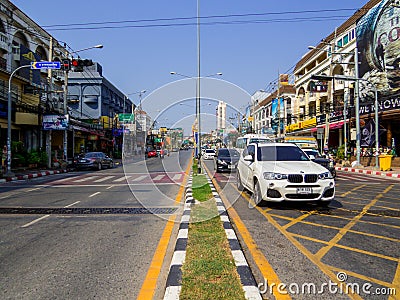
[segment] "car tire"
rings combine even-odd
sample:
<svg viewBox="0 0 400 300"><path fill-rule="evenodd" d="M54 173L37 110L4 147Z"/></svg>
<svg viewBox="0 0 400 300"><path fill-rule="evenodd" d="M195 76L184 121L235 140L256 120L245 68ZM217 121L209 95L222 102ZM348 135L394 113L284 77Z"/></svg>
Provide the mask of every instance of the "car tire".
<svg viewBox="0 0 400 300"><path fill-rule="evenodd" d="M100 163L98 163L97 171L98 169L99 171L102 170L102 164Z"/></svg>
<svg viewBox="0 0 400 300"><path fill-rule="evenodd" d="M109 167L110 169L114 168L114 163L112 162L110 162Z"/></svg>
<svg viewBox="0 0 400 300"><path fill-rule="evenodd" d="M237 188L239 191L243 191L244 189L244 187L241 181L241 179L239 171L237 171L236 175L236 179L237 183L236 184Z"/></svg>
<svg viewBox="0 0 400 300"><path fill-rule="evenodd" d="M259 184L257 180L255 183L254 190L252 196L254 202L256 206L260 206L266 202L262 199L261 189Z"/></svg>

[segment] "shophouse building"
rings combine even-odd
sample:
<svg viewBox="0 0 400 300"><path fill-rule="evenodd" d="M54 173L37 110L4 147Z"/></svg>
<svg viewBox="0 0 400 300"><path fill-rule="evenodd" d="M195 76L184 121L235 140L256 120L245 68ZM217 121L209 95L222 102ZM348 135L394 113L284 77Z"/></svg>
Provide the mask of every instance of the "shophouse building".
<svg viewBox="0 0 400 300"><path fill-rule="evenodd" d="M323 132L323 144L331 148L337 148L344 144L345 138L350 152L354 154L355 141L356 103L359 102L359 110L361 131L361 146L363 151L374 146L375 88L377 93L379 124L379 145L384 149L395 147L399 153L400 129L394 124L399 124L400 120L400 64L400 39L399 30L400 8L394 1L386 0L371 0L340 26L303 56L294 69L296 96L292 104L293 114L297 121L294 125L294 132L299 132L316 135L317 132ZM337 76L343 78L339 80L313 80L312 75ZM308 129L303 125L308 123Z"/></svg>

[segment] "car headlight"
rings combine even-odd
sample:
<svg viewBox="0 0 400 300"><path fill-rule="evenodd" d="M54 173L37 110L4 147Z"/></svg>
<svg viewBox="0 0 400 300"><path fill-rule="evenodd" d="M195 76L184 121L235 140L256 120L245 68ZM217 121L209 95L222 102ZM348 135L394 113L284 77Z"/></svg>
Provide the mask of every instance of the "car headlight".
<svg viewBox="0 0 400 300"><path fill-rule="evenodd" d="M287 179L287 175L285 174L270 172L264 172L263 175L264 179L269 180L280 180Z"/></svg>
<svg viewBox="0 0 400 300"><path fill-rule="evenodd" d="M223 165L227 165L227 162L222 160L218 159L218 163Z"/></svg>
<svg viewBox="0 0 400 300"><path fill-rule="evenodd" d="M331 179L333 178L330 172L328 171L329 172L325 172L318 175L318 176L320 180Z"/></svg>

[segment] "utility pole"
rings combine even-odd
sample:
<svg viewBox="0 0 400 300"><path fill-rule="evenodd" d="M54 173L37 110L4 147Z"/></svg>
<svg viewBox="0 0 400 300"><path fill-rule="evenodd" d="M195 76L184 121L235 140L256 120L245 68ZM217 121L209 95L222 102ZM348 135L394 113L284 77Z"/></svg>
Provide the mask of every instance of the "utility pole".
<svg viewBox="0 0 400 300"><path fill-rule="evenodd" d="M68 139L68 124L69 120L67 107L68 91L68 74L69 70L67 69L65 70L64 71L64 89L63 106L63 110L64 114L67 119L67 127L64 132L64 137L63 154L63 158L68 165L67 149ZM66 52L66 56L68 57L68 52Z"/></svg>
<svg viewBox="0 0 400 300"><path fill-rule="evenodd" d="M52 132L50 129L49 131L45 131L46 139L45 144L46 148L47 160L47 167L51 169L51 164L52 160L51 155L51 142ZM52 101L53 81L53 73L52 69L48 69L48 88L50 89L50 93L47 93L46 98L47 96L47 100L49 100L49 96L51 101ZM52 61L53 59L53 38L51 35L50 39L49 50L49 60Z"/></svg>

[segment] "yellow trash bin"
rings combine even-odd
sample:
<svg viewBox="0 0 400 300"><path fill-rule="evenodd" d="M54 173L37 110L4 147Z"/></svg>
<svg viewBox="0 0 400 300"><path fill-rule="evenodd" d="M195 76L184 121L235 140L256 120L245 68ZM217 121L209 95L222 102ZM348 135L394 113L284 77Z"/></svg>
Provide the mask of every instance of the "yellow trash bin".
<svg viewBox="0 0 400 300"><path fill-rule="evenodd" d="M379 155L379 162L380 170L383 171L387 171L391 169L391 163L392 155L388 155L384 154L383 155Z"/></svg>

